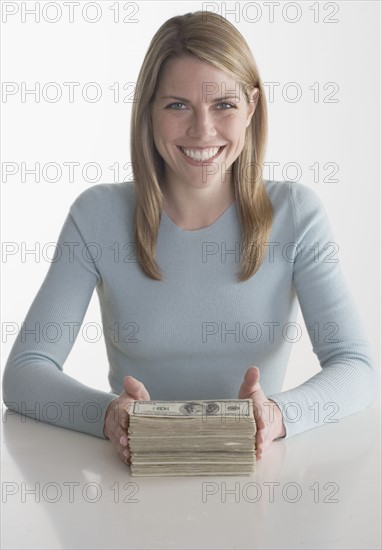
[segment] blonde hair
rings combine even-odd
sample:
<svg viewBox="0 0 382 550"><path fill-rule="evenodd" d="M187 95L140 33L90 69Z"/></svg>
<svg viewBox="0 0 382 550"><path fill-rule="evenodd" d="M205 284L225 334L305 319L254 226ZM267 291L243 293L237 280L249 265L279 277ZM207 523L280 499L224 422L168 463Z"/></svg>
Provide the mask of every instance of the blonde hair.
<svg viewBox="0 0 382 550"><path fill-rule="evenodd" d="M134 225L137 259L144 272L153 279L162 280L161 271L155 259L157 238L163 206L163 196L160 184L164 176L164 163L154 144L151 116L151 108L163 66L167 60L190 54L225 72L239 82L248 102L250 90L256 87L260 90L255 112L247 129L243 150L230 168L242 233L241 249L242 253L241 270L237 278L241 283L254 275L261 265L272 226L273 213L272 206L264 186L262 175L267 133L267 109L264 90L252 53L245 39L233 25L221 16L211 12L197 11L170 18L160 27L152 39L140 70L137 80L131 118L131 158L134 183L137 198L134 214Z"/></svg>

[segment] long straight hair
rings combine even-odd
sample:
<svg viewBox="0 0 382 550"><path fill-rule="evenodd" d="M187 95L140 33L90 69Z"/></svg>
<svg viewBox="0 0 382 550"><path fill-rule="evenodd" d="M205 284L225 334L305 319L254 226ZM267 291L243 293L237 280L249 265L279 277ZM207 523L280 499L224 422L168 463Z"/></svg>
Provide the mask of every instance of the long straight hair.
<svg viewBox="0 0 382 550"><path fill-rule="evenodd" d="M151 116L152 104L164 64L167 60L186 55L191 55L225 72L239 82L247 102L251 91L255 86L260 90L254 115L246 130L245 143L242 151L230 168L242 233L241 250L241 271L238 275L239 282L243 282L255 274L262 262L272 225L273 214L272 205L265 188L262 176L267 134L267 109L263 84L250 48L242 35L231 23L221 16L211 12L197 11L170 18L160 27L152 39L138 75L132 109L131 124L131 159L136 198L134 217L134 227L137 259L143 271L154 280L162 280L162 273L155 259L157 238L163 206L163 196L160 182L164 179L164 163L154 144Z"/></svg>

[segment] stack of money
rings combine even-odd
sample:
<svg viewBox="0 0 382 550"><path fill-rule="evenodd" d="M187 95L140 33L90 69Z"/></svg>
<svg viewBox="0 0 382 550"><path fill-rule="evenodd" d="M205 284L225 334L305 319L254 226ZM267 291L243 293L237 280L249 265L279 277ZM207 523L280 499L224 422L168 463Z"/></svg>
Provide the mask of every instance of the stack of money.
<svg viewBox="0 0 382 550"><path fill-rule="evenodd" d="M132 476L176 476L199 475L250 475L254 473L255 463L255 440L256 428L252 400L248 399L238 400L204 401L135 401L129 404L129 423L128 434Z"/></svg>

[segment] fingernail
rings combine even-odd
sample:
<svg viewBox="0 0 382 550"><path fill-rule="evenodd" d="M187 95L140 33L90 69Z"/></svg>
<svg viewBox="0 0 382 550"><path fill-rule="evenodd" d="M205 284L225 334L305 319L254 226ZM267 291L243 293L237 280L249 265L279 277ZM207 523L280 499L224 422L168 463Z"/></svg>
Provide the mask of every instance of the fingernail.
<svg viewBox="0 0 382 550"><path fill-rule="evenodd" d="M125 458L129 458L129 451L127 450L126 449L123 453L123 454Z"/></svg>
<svg viewBox="0 0 382 550"><path fill-rule="evenodd" d="M128 445L127 444L127 440L126 436L121 436L120 440L120 444L124 446Z"/></svg>

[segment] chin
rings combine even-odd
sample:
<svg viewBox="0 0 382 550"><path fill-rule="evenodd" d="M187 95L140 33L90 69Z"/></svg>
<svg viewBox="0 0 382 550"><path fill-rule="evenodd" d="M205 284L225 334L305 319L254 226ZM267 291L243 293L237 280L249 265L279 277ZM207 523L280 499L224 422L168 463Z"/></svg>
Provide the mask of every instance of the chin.
<svg viewBox="0 0 382 550"><path fill-rule="evenodd" d="M208 179L204 182L202 176L201 178L197 178L190 180L186 180L187 184L193 187L198 188L207 188L215 186L219 182L215 181L210 181L212 180Z"/></svg>

